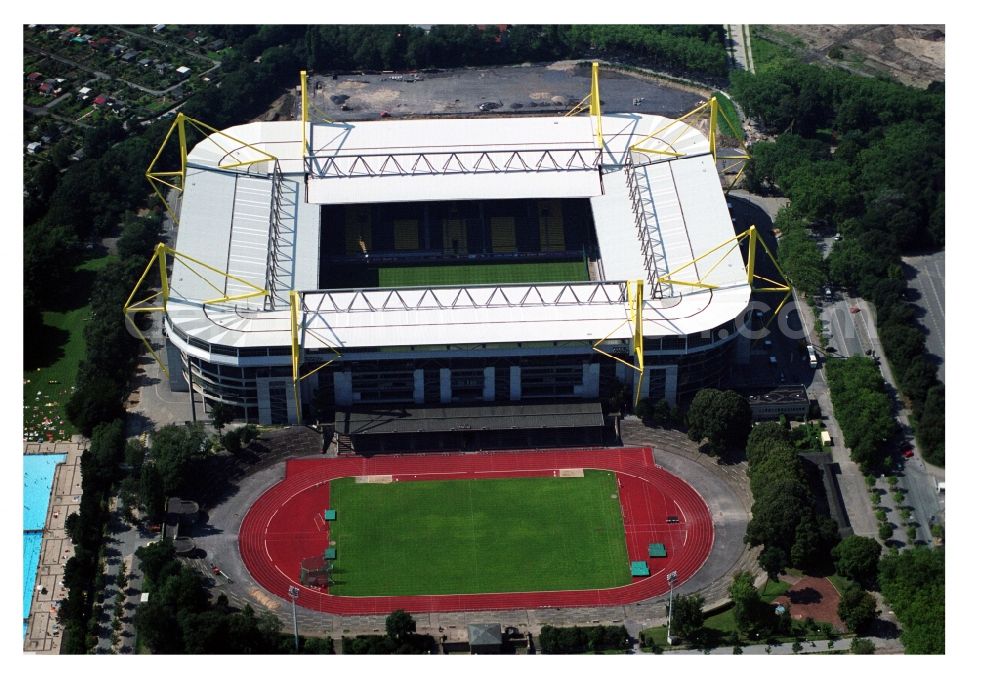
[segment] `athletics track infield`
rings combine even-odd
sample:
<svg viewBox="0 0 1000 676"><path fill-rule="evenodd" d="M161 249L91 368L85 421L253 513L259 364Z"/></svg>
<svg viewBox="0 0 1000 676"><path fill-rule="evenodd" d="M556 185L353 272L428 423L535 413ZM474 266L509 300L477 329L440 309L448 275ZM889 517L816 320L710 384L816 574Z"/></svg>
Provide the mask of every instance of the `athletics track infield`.
<svg viewBox="0 0 1000 676"><path fill-rule="evenodd" d="M388 613L399 607L412 612L438 612L550 607L608 606L627 604L660 595L668 591L667 572L677 570L676 586L693 576L706 560L713 543L714 532L707 504L686 482L656 466L649 448L617 448L592 450L514 451L471 454L441 454L288 460L284 479L263 493L244 517L238 536L241 557L255 581L270 592L284 598L291 584L300 587L299 605L319 611L345 615ZM318 555L328 546L328 529L322 515L329 505L329 481L342 477L391 475L393 481L554 477L561 470L583 468L615 471L629 560L647 560L651 575L614 588L573 590L403 596L330 596L325 590L300 586L297 578L301 559ZM666 558L649 558L647 550L650 542L664 542L670 555ZM679 515L680 523L666 524L667 515Z"/></svg>

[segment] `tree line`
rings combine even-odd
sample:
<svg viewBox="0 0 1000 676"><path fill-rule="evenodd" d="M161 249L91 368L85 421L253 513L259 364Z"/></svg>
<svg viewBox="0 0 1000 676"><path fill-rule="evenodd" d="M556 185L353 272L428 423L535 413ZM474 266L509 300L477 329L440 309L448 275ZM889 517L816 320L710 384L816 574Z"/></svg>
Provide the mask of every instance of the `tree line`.
<svg viewBox="0 0 1000 676"><path fill-rule="evenodd" d="M727 71L724 29L719 25L658 26L652 25L511 25L502 30L499 26L435 25L426 31L414 26L396 25L362 26L307 26L304 37L304 63L309 70L390 70L500 65L574 58L625 58L629 61L677 73L723 78Z"/></svg>
<svg viewBox="0 0 1000 676"><path fill-rule="evenodd" d="M831 549L839 542L838 526L828 515L816 513L815 501L805 466L786 429L776 421L756 425L750 433L747 443L748 474L753 503L745 540L752 546L763 545L757 561L773 580L787 567L810 569L829 561Z"/></svg>
<svg viewBox="0 0 1000 676"><path fill-rule="evenodd" d="M61 652L81 654L97 646L99 630L100 594L104 587L104 541L109 518L107 504L120 477L120 465L124 457L125 443L124 424L120 419L97 426L92 432L90 447L81 455L82 492L79 511L66 518L66 530L73 544L73 555L66 561L63 581L68 594L59 606L58 617L63 627Z"/></svg>
<svg viewBox="0 0 1000 676"><path fill-rule="evenodd" d="M885 454L885 444L898 428L881 373L873 361L857 355L843 360L834 360L827 363L826 368L834 411L844 435L844 442L851 450L851 457L865 473L882 472L891 465L891 458Z"/></svg>
<svg viewBox="0 0 1000 676"><path fill-rule="evenodd" d="M906 285L900 256L943 248L945 242L944 151L944 90L938 83L924 91L879 79L867 79L841 71L792 63L754 75L740 72L732 74L732 93L766 133L779 134L774 141L754 144L747 172L748 188L758 192L778 190L790 198L792 206L779 214L776 224L784 233L778 257L796 286L813 294L826 282L851 289L874 303L878 315L877 330L896 379L913 415L919 441L928 461L944 466L944 387L926 350L924 333L917 321L916 307L906 301ZM824 262L809 239L809 227L821 225L843 234Z"/></svg>
<svg viewBox="0 0 1000 676"><path fill-rule="evenodd" d="M227 595L221 593L213 602L204 582L204 576L183 565L175 558L172 540L164 539L139 550L137 555L150 591L149 601L139 607L136 616L136 626L146 646L155 654L287 654L295 652L294 637L281 633L281 621L270 611L255 612L249 603L239 610L230 606ZM331 638L309 637L300 642L300 652L308 654L331 654L335 651Z"/></svg>

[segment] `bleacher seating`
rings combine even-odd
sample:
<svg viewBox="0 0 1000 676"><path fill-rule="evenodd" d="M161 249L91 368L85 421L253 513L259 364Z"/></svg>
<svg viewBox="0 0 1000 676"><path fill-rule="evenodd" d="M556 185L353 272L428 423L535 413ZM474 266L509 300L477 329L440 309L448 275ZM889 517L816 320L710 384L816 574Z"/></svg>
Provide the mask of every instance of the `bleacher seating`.
<svg viewBox="0 0 1000 676"><path fill-rule="evenodd" d="M490 228L492 240L491 246L493 253L512 253L516 252L516 240L515 219L512 217L490 217Z"/></svg>
<svg viewBox="0 0 1000 676"><path fill-rule="evenodd" d="M396 251L415 251L419 249L419 233L418 231L419 221L415 219L398 219L394 221L394 247Z"/></svg>
<svg viewBox="0 0 1000 676"><path fill-rule="evenodd" d="M562 208L561 202L554 200L540 200L538 204L540 243L540 251L545 252L561 252L566 250Z"/></svg>
<svg viewBox="0 0 1000 676"><path fill-rule="evenodd" d="M345 217L345 249L347 253L363 253L363 247L370 247L372 240L371 209L364 205L352 205L347 207Z"/></svg>
<svg viewBox="0 0 1000 676"><path fill-rule="evenodd" d="M446 253L457 255L464 255L468 253L468 244L466 226L464 219L453 218L443 219L443 248Z"/></svg>

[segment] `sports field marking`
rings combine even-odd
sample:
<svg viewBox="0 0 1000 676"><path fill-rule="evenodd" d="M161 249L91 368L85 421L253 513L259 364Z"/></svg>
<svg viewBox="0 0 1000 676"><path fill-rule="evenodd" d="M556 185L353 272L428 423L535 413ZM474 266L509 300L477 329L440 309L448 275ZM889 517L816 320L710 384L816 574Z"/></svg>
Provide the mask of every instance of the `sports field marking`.
<svg viewBox="0 0 1000 676"><path fill-rule="evenodd" d="M584 477L584 469L560 469L558 473L558 477L570 477L568 478L580 477L580 478Z"/></svg>
<svg viewBox="0 0 1000 676"><path fill-rule="evenodd" d="M393 482L393 475L370 475L366 476L361 476L355 477L355 482L361 484L388 484Z"/></svg>
<svg viewBox="0 0 1000 676"><path fill-rule="evenodd" d="M338 510L337 522L329 522L330 538L338 541L338 558L329 592L341 596L399 596L612 588L630 583L624 525L619 500L610 497L615 491L614 472L587 470L578 481L564 482L558 476L470 480L404 481L387 484L358 483L352 478L331 481L331 494Z"/></svg>

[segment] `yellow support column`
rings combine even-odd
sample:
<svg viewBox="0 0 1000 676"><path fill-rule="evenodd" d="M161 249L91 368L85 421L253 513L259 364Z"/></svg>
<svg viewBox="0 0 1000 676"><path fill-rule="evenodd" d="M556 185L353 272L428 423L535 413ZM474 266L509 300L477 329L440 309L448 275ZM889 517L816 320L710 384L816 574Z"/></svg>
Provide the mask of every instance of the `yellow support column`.
<svg viewBox="0 0 1000 676"><path fill-rule="evenodd" d="M300 71L301 91L302 119L302 153L304 161L307 157L308 153L308 139L307 135L308 117L308 110L307 73L304 69Z"/></svg>
<svg viewBox="0 0 1000 676"><path fill-rule="evenodd" d="M709 102L709 149L713 159L717 160L716 141L716 133L717 117L718 103L716 97L713 96Z"/></svg>
<svg viewBox="0 0 1000 676"><path fill-rule="evenodd" d="M748 276L748 284L752 286L755 274L755 260L757 240L757 233L755 225L751 225L748 231L749 233L749 246L747 272Z"/></svg>
<svg viewBox="0 0 1000 676"><path fill-rule="evenodd" d="M166 254L166 247L162 242L156 245L156 255L158 259L161 284L162 307L164 314L167 309L167 300L169 292L169 287L167 275Z"/></svg>
<svg viewBox="0 0 1000 676"><path fill-rule="evenodd" d="M602 151L604 146L603 141L602 120L601 116L599 86L599 75L598 77L599 64L595 60L592 64L592 83L590 95L590 113L591 117L596 117L596 133L598 146Z"/></svg>
<svg viewBox="0 0 1000 676"><path fill-rule="evenodd" d="M633 347L638 363L638 369L639 377L636 387L635 403L639 402L642 381L644 373L643 321L642 317L644 281L640 279L628 284L629 318L633 325Z"/></svg>
<svg viewBox="0 0 1000 676"><path fill-rule="evenodd" d="M297 291L293 290L290 295L291 344L292 354L291 359L293 386L296 410L296 424L301 423L302 416L300 394L299 389L299 362L300 354L298 317L299 297Z"/></svg>

